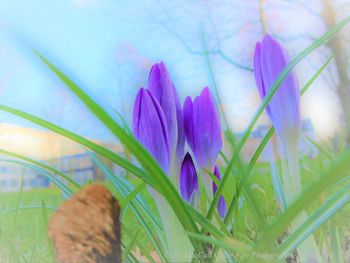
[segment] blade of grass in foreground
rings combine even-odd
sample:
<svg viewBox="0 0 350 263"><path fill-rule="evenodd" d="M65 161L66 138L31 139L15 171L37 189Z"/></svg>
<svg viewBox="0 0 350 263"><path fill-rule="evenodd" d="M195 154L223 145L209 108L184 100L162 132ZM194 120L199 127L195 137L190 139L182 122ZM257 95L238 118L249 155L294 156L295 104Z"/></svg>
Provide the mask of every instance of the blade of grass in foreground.
<svg viewBox="0 0 350 263"><path fill-rule="evenodd" d="M140 241L136 239L135 244L136 242L136 246L138 246L140 250L143 254L148 260L151 263L156 263L153 258L148 252ZM128 229L126 225L122 223L123 231L123 233L126 233L130 238L134 235L132 231Z"/></svg>
<svg viewBox="0 0 350 263"><path fill-rule="evenodd" d="M134 235L132 239L130 241L126 246L124 250L123 251L123 256L122 254L123 260L122 260L124 263L129 254L132 248L133 248L140 233L140 229L141 230L140 228Z"/></svg>
<svg viewBox="0 0 350 263"><path fill-rule="evenodd" d="M168 177L162 170L157 162L153 157L134 137L129 135L123 128L118 125L110 115L85 92L65 74L54 65L51 62L38 52L34 50L35 53L52 71L86 106L121 142L137 159L148 173L157 189L163 189L160 192L167 201L168 205L170 205L183 227L186 231L195 232L199 231L196 224L191 217L189 212L180 196ZM205 251L205 247L194 239L190 238L190 240L194 248L198 251Z"/></svg>
<svg viewBox="0 0 350 263"><path fill-rule="evenodd" d="M162 235L162 229L160 224L149 207L140 195L136 195L134 199L131 201L130 206L131 209L138 220L143 227L148 237L163 263L167 261L163 250L166 246L164 239ZM88 152L97 166L105 175L108 181L110 181L116 190L120 193L123 198L127 197L133 190L132 186L125 179L125 183L121 177L117 177L111 170L108 166L107 166L92 153ZM156 238L150 226L151 224L145 220L145 217L141 213L141 208L151 221L153 227L154 226L157 234L158 234Z"/></svg>
<svg viewBox="0 0 350 263"><path fill-rule="evenodd" d="M145 183L142 183L138 186L131 192L120 202L120 206L123 208L125 208L139 193L140 192L145 189L146 185Z"/></svg>
<svg viewBox="0 0 350 263"><path fill-rule="evenodd" d="M346 184L343 188L339 190L332 196L320 207L316 211L295 231L282 243L278 250L281 258L285 258L304 240L316 229L329 219L341 208L350 200L350 195L349 191L350 187L350 184Z"/></svg>
<svg viewBox="0 0 350 263"><path fill-rule="evenodd" d="M320 179L303 192L303 194L284 212L271 223L264 228L261 233L261 238L257 245L257 248L264 248L271 246L271 240L275 240L284 233L284 232L288 227L293 219L297 216L299 212L303 210L309 205L313 203L321 193L333 186L340 180L344 178L348 177L348 172L350 168L350 152L348 151L338 160L334 162L328 171L323 174Z"/></svg>
<svg viewBox="0 0 350 263"><path fill-rule="evenodd" d="M47 245L49 248L50 255L51 259L51 262L54 263L57 261L55 259L53 245L51 240L48 235L46 239L47 241ZM43 200L41 201L42 205L42 210L44 221L45 230L46 229L48 229L48 220L46 212L46 208L45 201Z"/></svg>

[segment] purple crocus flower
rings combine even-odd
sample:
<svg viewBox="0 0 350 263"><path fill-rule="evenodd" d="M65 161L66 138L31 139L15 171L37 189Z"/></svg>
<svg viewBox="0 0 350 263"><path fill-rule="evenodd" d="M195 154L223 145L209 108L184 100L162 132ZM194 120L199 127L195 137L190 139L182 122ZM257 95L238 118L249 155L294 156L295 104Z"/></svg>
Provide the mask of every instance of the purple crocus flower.
<svg viewBox="0 0 350 263"><path fill-rule="evenodd" d="M184 123L183 118L183 113L181 105L175 86L173 84L173 90L174 94L176 111L177 125L177 138L176 153L176 157L179 163L180 161L181 163L182 158L184 155L185 135Z"/></svg>
<svg viewBox="0 0 350 263"><path fill-rule="evenodd" d="M215 106L214 100L208 87L203 89L200 95L196 97L193 103L190 97L186 98L183 111L186 138L200 168L205 168L212 170L222 145L221 130L219 116Z"/></svg>
<svg viewBox="0 0 350 263"><path fill-rule="evenodd" d="M226 203L224 197L221 195L218 202L217 207L218 214L219 214L221 218L224 218L226 214ZM215 166L214 170L214 174L216 178L220 181L221 181L221 178L219 170L217 166ZM217 186L213 180L212 186L213 190L213 194L215 195L217 190Z"/></svg>
<svg viewBox="0 0 350 263"><path fill-rule="evenodd" d="M295 75L291 72L287 77L282 84L271 100L266 109L269 117L278 134L285 143L291 140L295 143L293 139L297 139L300 129L300 93ZM286 67L290 60L288 55L284 48L275 40L270 35L266 35L261 42L257 42L254 55L254 73L256 82L261 98L264 98L271 88L274 82L285 67Z"/></svg>
<svg viewBox="0 0 350 263"><path fill-rule="evenodd" d="M189 153L186 153L182 163L180 175L180 192L183 199L187 202L193 204L194 201L195 203L195 198L199 196L199 192L198 181L197 173L192 159Z"/></svg>
<svg viewBox="0 0 350 263"><path fill-rule="evenodd" d="M181 105L175 87L170 78L169 74L165 65L162 61L153 65L150 71L148 83L148 88L152 93L159 103L164 113L169 133L169 140L171 152L172 156L176 154L176 157L182 159L183 155L184 139L183 133L182 112Z"/></svg>
<svg viewBox="0 0 350 263"><path fill-rule="evenodd" d="M138 93L134 104L133 113L133 131L136 137L143 145L154 157L165 171L165 172L169 172L170 160L170 151L168 130L164 114L158 102L151 92L143 88L141 88Z"/></svg>

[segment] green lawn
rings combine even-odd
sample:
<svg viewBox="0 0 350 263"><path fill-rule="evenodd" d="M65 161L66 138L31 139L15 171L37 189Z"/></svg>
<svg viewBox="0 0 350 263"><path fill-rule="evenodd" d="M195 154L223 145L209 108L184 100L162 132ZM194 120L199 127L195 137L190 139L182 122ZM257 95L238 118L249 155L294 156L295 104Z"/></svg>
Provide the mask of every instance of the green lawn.
<svg viewBox="0 0 350 263"><path fill-rule="evenodd" d="M52 252L50 242L47 235L47 221L54 212L54 208L58 208L60 204L64 200L58 188L52 188L50 189L39 189L14 193L0 193L0 263L23 263L21 262L46 263L53 262ZM132 234L124 232L123 237L123 242L128 243L132 238L133 234L137 233L139 229L139 223L132 213L130 209L126 208L122 215L124 224ZM139 239L147 250L152 250L145 234L141 232L138 236ZM153 202L144 189L142 194L154 210ZM116 196L119 196L108 184L107 186L113 191ZM43 203L47 209L43 209Z"/></svg>
<svg viewBox="0 0 350 263"><path fill-rule="evenodd" d="M44 189L32 190L20 193L0 193L0 262L27 262L44 263L52 261L51 251L47 236L47 220L53 212L52 208L57 208L63 199L59 191L56 189ZM47 208L43 209L44 204Z"/></svg>

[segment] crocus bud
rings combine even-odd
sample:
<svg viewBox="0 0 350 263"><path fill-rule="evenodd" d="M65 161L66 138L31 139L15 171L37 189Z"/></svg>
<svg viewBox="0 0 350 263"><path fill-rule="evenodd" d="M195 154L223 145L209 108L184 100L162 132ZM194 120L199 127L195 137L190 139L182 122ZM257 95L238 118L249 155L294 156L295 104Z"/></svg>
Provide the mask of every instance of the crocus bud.
<svg viewBox="0 0 350 263"><path fill-rule="evenodd" d="M177 137L176 154L177 162L181 163L182 159L184 155L185 135L184 124L183 117L183 113L180 101L176 90L174 85L173 84L173 89L175 101L176 110L177 124Z"/></svg>
<svg viewBox="0 0 350 263"><path fill-rule="evenodd" d="M281 85L271 100L266 109L268 115L273 125L280 137L285 143L292 140L294 144L296 138L297 140L300 130L300 93L295 75L291 72ZM274 82L285 67L286 67L290 60L288 54L280 44L270 36L266 35L261 42L257 42L254 55L254 73L256 82L261 98L264 98L271 88Z"/></svg>
<svg viewBox="0 0 350 263"><path fill-rule="evenodd" d="M158 102L164 113L169 134L169 141L172 154L175 154L176 148L177 147L178 133L177 114L176 99L178 100L176 91L174 92L175 89L173 84L170 79L169 74L164 63L160 62L153 65L150 71L148 82L148 88L154 96Z"/></svg>
<svg viewBox="0 0 350 263"><path fill-rule="evenodd" d="M186 98L184 106L184 114L183 112L186 138L191 149L195 156L197 163L200 168L205 168L212 170L222 145L221 130L219 116L215 106L214 100L208 87L203 89L200 95L196 97L193 103L190 97Z"/></svg>
<svg viewBox="0 0 350 263"><path fill-rule="evenodd" d="M197 200L195 200L199 195L198 179L196 170L192 159L189 153L186 153L182 163L180 175L180 192L183 199L187 202L192 204Z"/></svg>
<svg viewBox="0 0 350 263"><path fill-rule="evenodd" d="M135 136L154 157L165 171L165 172L169 172L170 160L170 151L168 130L164 114L158 102L151 92L143 88L141 88L138 93L134 104L133 113L133 131Z"/></svg>
<svg viewBox="0 0 350 263"><path fill-rule="evenodd" d="M224 218L226 214L226 203L224 197L221 195L218 202L217 207L218 214L219 214L221 218ZM216 178L220 181L221 181L221 178L219 170L217 166L215 166L214 170L214 174ZM213 188L213 194L215 195L217 190L217 186L213 180L212 186Z"/></svg>

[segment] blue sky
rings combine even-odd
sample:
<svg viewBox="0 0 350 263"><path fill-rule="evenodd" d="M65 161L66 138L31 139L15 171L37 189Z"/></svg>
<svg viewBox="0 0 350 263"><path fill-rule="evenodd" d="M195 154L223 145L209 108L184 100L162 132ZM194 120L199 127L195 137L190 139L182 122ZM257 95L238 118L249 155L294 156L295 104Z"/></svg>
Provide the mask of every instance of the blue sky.
<svg viewBox="0 0 350 263"><path fill-rule="evenodd" d="M157 61L165 60L183 102L186 95L196 95L206 85L213 86L213 82L208 73L208 68L204 54L203 33L209 49L213 51L212 60L216 82L232 127L236 130L243 130L259 103L252 72L246 69L252 67L252 58L255 42L262 37L261 27L257 21L257 2L228 1L214 4L204 1L162 1L158 0L138 1L96 1L92 0L56 1L35 1L3 0L0 5L0 97L1 103L15 107L47 119L86 136L102 139L111 138L109 134L72 94L53 76L31 52L27 44L37 49L62 68L111 113L115 110L121 113L130 121L133 100L138 88L146 83L150 66ZM305 103L304 117L311 117L318 131L327 133L324 120L317 120L317 111L322 110L325 104L335 110L323 118L335 119L339 114L336 101L327 87L327 75L317 83L318 91L311 94ZM282 29L278 22L289 9L281 7L277 9L269 7L272 19L268 30L285 43L292 56L302 50L310 41L301 38L285 41L287 35L303 34L299 23L287 24ZM304 63L297 68L301 84L307 81L314 69L322 64L324 56L314 54L309 61ZM323 26L306 15L299 17L310 25L303 30L312 32L315 36L322 34ZM13 122L23 125L29 124L6 114L0 113L0 122ZM266 117L261 120L266 123Z"/></svg>

